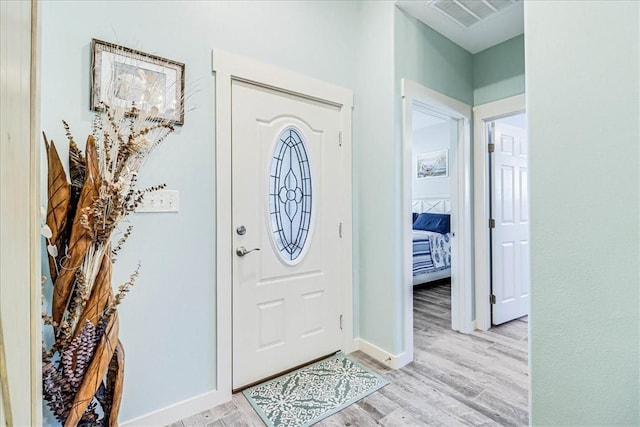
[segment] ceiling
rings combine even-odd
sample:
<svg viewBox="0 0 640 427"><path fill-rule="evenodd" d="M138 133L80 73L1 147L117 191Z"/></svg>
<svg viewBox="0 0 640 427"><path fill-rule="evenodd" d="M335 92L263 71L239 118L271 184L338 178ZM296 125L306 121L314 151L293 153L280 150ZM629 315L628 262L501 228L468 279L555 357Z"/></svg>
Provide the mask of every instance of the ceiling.
<svg viewBox="0 0 640 427"><path fill-rule="evenodd" d="M474 54L524 33L524 12L523 1L519 0L396 0L396 4L403 10L451 40L471 53Z"/></svg>

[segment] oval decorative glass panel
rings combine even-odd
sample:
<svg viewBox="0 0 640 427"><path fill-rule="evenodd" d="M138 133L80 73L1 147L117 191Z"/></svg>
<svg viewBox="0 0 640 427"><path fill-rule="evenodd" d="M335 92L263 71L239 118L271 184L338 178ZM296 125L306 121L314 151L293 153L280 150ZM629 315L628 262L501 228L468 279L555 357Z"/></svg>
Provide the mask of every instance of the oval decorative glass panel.
<svg viewBox="0 0 640 427"><path fill-rule="evenodd" d="M278 137L272 157L270 171L269 201L272 235L279 254L284 261L289 264L295 264L302 253L308 238L311 224L312 205L313 193L312 195L311 171L308 157L301 131L291 126L284 129Z"/></svg>

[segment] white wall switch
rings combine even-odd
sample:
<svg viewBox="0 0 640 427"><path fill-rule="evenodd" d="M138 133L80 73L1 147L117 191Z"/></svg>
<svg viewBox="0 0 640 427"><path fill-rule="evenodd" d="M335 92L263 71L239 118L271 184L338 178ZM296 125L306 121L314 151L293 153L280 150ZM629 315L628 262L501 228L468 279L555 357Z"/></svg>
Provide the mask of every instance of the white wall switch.
<svg viewBox="0 0 640 427"><path fill-rule="evenodd" d="M159 190L144 194L143 200L136 210L136 212L179 212L179 190Z"/></svg>

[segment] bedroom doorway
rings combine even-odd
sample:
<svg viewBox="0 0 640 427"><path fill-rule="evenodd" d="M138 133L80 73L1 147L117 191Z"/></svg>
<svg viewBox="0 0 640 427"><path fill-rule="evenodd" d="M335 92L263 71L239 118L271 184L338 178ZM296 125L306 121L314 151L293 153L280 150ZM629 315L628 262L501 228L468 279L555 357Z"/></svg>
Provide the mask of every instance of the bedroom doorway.
<svg viewBox="0 0 640 427"><path fill-rule="evenodd" d="M456 162L456 142L458 138L458 121L426 108L423 104L415 104L412 113L412 189L412 286L424 285L439 280L451 280L452 254L451 246L453 237L451 230L452 200L452 168Z"/></svg>
<svg viewBox="0 0 640 427"><path fill-rule="evenodd" d="M491 311L492 325L499 325L528 315L529 311L530 270L529 263L530 255L528 177L528 145L526 135L526 115L523 113L501 118L490 123L489 133L491 147L489 151L490 161L490 202L491 224L490 228L491 244Z"/></svg>
<svg viewBox="0 0 640 427"><path fill-rule="evenodd" d="M493 326L517 319L525 319L529 312L529 287L530 281L528 195L528 148L526 128L525 95L522 94L474 107L474 136L475 252L476 324L478 329L486 331Z"/></svg>
<svg viewBox="0 0 640 427"><path fill-rule="evenodd" d="M421 283L450 278L450 310L451 320L447 327L459 332L470 333L474 328L472 317L472 298L470 174L470 106L411 81L402 79L403 114L403 138L402 175L403 194L402 217L403 276L404 314L404 360L413 361L413 346L414 258L413 253L414 211L417 215L417 264L416 281Z"/></svg>

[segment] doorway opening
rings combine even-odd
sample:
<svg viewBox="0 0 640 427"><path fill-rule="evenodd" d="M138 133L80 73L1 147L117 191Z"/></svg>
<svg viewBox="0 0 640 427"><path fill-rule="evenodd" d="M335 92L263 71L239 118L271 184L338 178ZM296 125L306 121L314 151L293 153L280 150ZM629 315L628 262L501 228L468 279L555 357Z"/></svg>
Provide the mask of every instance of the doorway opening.
<svg viewBox="0 0 640 427"><path fill-rule="evenodd" d="M402 231L403 262L404 328L404 361L409 362L413 359L413 319L414 285L444 279L450 279L451 312L450 329L469 334L474 328L472 317L472 297L470 175L470 123L471 107L461 102L408 80L402 79L403 99L403 178ZM416 271L414 276L414 245L416 248ZM418 237L414 244L414 233ZM418 222L414 228L414 219Z"/></svg>
<svg viewBox="0 0 640 427"><path fill-rule="evenodd" d="M476 325L478 329L487 330L493 326L519 318L526 321L529 310L529 288L530 278L529 245L528 149L526 127L525 94L474 107L474 149L475 285Z"/></svg>
<svg viewBox="0 0 640 427"><path fill-rule="evenodd" d="M489 173L490 183L489 187L490 233L491 321L492 325L499 325L520 318L527 319L529 308L530 271L529 262L529 242L528 147L526 133L526 115L521 113L495 120L489 123L487 136L491 149L489 149Z"/></svg>
<svg viewBox="0 0 640 427"><path fill-rule="evenodd" d="M455 386L450 389L457 401L484 411L478 403L484 401L490 409L478 417L495 416L497 406L508 408L509 424L524 425L529 423L528 406L529 377L528 358L528 322L521 318L489 329L491 320L485 330L475 330L479 313L473 313L473 301L481 299L486 302L485 310L489 310L490 281L486 280L487 290L478 290L474 287L473 276L467 272L469 235L464 220L470 218L469 187L470 164L464 162L470 157L470 147L464 133L465 120L449 112L444 115L442 105L432 99L433 92L420 90L416 96L409 97L410 91L404 92L404 166L405 204L413 209L411 200L414 192L413 179L419 180L418 175L418 153L414 153L414 139L420 139L420 132L414 129L414 121L420 120L414 112L426 106L426 112L442 119L441 124L453 119L458 122L457 134L450 135L455 152L449 147L449 173L451 177L451 226L452 242L451 279L442 279L413 287L411 281L404 282L413 298L406 313L413 328L407 342L411 340L413 364L405 369L414 370L416 377L437 387L442 378L451 378L465 389L465 393L456 394ZM480 194L487 198L484 220L475 222L475 233L482 229L488 237L489 201L489 182L488 147L478 146L484 137L481 133L488 129L494 121L524 111L524 100L522 107L489 115L475 140L474 161L478 161L481 151L485 169L476 167L474 174L481 170L487 175L474 176L474 186L481 182L488 187L485 193L475 192L475 201ZM485 270L489 275L489 241L487 236L486 247L480 247L487 263ZM408 225L414 217L408 208L404 219ZM406 238L404 249L411 255L411 242ZM442 146L429 146L425 151L443 149ZM466 424L480 424L479 418L475 418ZM412 226L407 225L408 233L412 233ZM466 331L455 326L467 326ZM405 270L412 272L408 263ZM415 151L421 151L423 147L418 146ZM476 263L478 258L478 250L476 245Z"/></svg>

